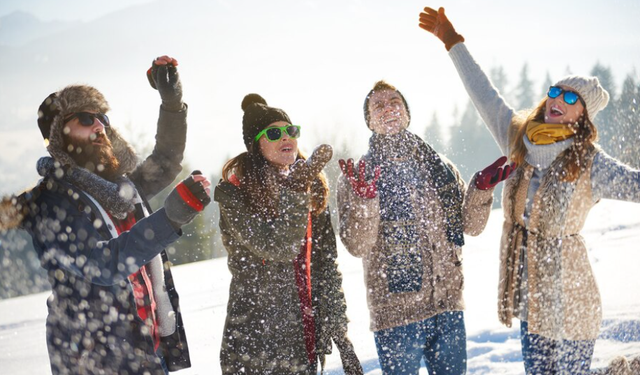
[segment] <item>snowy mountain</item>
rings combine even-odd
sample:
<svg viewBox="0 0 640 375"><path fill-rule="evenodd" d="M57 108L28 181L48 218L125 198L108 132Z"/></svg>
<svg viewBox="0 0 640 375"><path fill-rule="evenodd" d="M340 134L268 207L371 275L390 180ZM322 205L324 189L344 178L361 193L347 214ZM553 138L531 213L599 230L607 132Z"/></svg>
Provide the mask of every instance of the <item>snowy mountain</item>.
<svg viewBox="0 0 640 375"><path fill-rule="evenodd" d="M451 114L469 99L441 43L417 27L418 14L426 4L421 0L390 1L333 0L327 1L191 0L187 1L151 0L95 2L89 1L1 0L0 9L20 9L18 3L39 4L31 13L46 21L34 24L32 15L5 13L0 23L0 38L7 37L7 45L0 44L0 196L27 188L38 179L34 167L38 157L46 154L36 124L36 109L47 95L71 83L93 84L104 93L111 106L111 123L123 130L127 138L149 142L154 138L159 98L150 88L144 74L153 58L166 53L178 58L189 112L189 138L186 160L209 174L206 169L219 171L226 160L244 149L238 129L242 116L240 101L249 92L260 92L271 105L286 109L291 118L306 127L300 141L308 152L321 142L339 146L345 143L355 155L364 152L369 134L362 117L362 101L372 84L382 78L399 87L411 104L412 130L419 135L436 111L444 130L457 121ZM555 80L568 72L587 75L595 62L611 67L619 83L640 60L638 43L640 8L635 0L624 0L611 5L596 1L585 2L542 0L535 3L506 1L478 2L446 0L441 1L474 52L474 57L487 71L499 64L514 85L524 61L528 63L532 80L537 88L547 73ZM579 5L582 25L597 25L603 19L616 20L616 28L584 28L571 44L535 42L556 38L556 28L521 28L522 24L534 24L547 15L547 9L568 14ZM65 27L52 27L62 14Z"/></svg>
<svg viewBox="0 0 640 375"><path fill-rule="evenodd" d="M78 26L81 23L78 21L74 22L52 21L44 22L29 13L21 11L17 11L8 15L0 17L0 46L6 46L17 47L28 43L36 39Z"/></svg>
<svg viewBox="0 0 640 375"><path fill-rule="evenodd" d="M604 320L595 350L593 368L604 367L614 356L623 355L630 357L640 355L640 274L638 270L640 255L637 245L640 240L640 205L603 200L592 211L583 232L602 297ZM494 210L484 233L476 238L468 237L464 252L467 339L468 373L473 375L488 374L524 374L521 360L518 322L511 328L502 327L497 319L496 302L498 271L498 245L502 222L502 211ZM221 371L218 362L222 330L225 318L230 275L226 267L226 258L175 267L173 274L180 294L184 320L190 347L193 367L178 374L217 374ZM0 301L0 362L4 373L16 375L50 373L45 341L46 293L29 296ZM380 374L379 366L372 333L367 330L369 325L361 261L349 255L341 246L339 250L339 260L350 320L349 331L357 353L367 374ZM327 361L328 374L342 374L339 357L335 352ZM421 373L427 373L423 366Z"/></svg>

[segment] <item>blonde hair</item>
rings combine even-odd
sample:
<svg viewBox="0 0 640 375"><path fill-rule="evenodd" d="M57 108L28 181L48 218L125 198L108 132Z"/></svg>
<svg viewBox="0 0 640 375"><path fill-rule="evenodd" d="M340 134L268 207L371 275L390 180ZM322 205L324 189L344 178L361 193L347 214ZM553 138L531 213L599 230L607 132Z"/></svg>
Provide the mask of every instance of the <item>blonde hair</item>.
<svg viewBox="0 0 640 375"><path fill-rule="evenodd" d="M589 118L586 107L585 107L577 123L570 125L575 128L576 133L573 144L562 154L563 162L563 173L561 180L567 182L572 182L577 179L581 171L585 166L585 159L587 151L593 147L598 137L597 128ZM527 129L527 125L532 121L544 123L547 98L545 97L536 107L527 114L527 111L523 111L517 114L513 118L509 136L510 142L510 159L520 165L525 161L525 157L527 150L523 140Z"/></svg>

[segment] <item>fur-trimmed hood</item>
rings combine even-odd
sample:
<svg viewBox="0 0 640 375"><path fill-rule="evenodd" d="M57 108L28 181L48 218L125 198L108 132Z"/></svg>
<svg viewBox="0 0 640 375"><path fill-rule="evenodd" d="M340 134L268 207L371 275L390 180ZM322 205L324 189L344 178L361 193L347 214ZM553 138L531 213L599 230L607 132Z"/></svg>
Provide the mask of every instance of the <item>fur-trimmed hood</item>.
<svg viewBox="0 0 640 375"><path fill-rule="evenodd" d="M59 91L48 96L39 107L38 114L38 124L43 135L48 141L47 149L51 156L62 165L76 166L75 162L64 149L63 133L64 127L63 119L74 112L93 111L106 114L110 108L105 98L96 88L86 85L70 85ZM132 172L138 163L138 159L134 150L113 126L105 127L105 132L111 142L114 154L120 164L118 172L123 175Z"/></svg>

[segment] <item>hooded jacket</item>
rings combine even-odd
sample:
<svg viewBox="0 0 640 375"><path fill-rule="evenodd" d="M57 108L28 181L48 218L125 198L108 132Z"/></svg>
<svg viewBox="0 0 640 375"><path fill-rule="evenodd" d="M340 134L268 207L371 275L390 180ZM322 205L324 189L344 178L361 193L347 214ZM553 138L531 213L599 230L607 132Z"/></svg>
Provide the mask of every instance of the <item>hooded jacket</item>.
<svg viewBox="0 0 640 375"><path fill-rule="evenodd" d="M47 338L52 374L102 373L111 374L165 373L145 323L139 317L131 283L127 277L147 264L156 270L154 286L167 303L171 334L161 338L160 350L170 371L190 367L189 353L175 288L164 249L179 238L181 232L175 229L162 208L153 214L146 201L172 182L180 171L186 138L186 106L182 112L170 112L160 109L155 146L152 154L139 164L134 151L112 126L105 128L120 165L119 173L123 176L116 183L110 182L76 165L62 147L62 116L56 116L52 123L48 149L56 163L41 159L39 171L44 177L35 188L13 199L3 201L0 217L5 230L18 226L30 233L42 265L48 272L53 294L48 298ZM94 89L75 99L65 96L65 89L54 104L63 111L74 105L73 111L90 110L105 112L109 108L101 94ZM121 206L135 211L136 224L129 230L118 235L106 204L125 200Z"/></svg>

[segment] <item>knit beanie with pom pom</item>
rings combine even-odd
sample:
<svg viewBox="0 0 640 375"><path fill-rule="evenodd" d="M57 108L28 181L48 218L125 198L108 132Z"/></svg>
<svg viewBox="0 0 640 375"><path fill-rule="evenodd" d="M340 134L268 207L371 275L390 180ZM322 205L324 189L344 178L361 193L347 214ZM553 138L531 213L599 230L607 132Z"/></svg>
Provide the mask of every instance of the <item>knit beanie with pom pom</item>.
<svg viewBox="0 0 640 375"><path fill-rule="evenodd" d="M587 111L589 118L592 122L598 113L607 106L610 97L608 92L602 87L597 77L567 76L558 81L554 86L558 86L560 85L567 86L576 91L585 102Z"/></svg>
<svg viewBox="0 0 640 375"><path fill-rule="evenodd" d="M257 94L252 93L245 96L240 106L244 112L243 121L243 139L247 150L250 150L256 136L265 128L275 122L284 121L291 125L290 117L281 109L268 106L266 100Z"/></svg>

